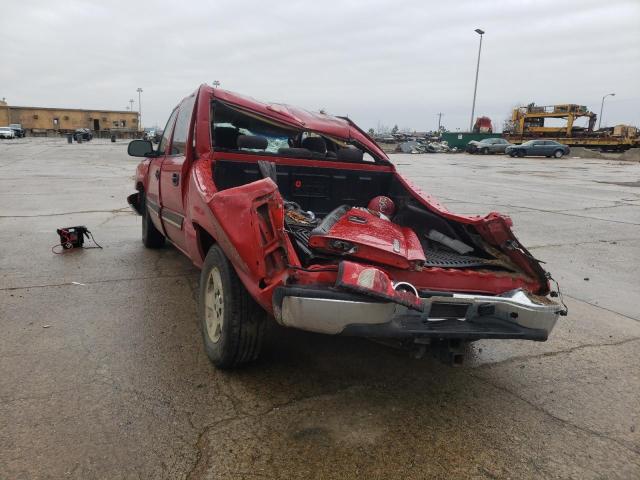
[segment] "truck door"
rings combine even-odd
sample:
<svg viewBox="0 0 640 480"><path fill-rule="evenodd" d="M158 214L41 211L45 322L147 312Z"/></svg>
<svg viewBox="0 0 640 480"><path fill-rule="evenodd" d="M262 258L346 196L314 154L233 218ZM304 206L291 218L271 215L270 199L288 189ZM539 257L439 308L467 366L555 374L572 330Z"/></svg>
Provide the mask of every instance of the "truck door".
<svg viewBox="0 0 640 480"><path fill-rule="evenodd" d="M146 207L150 213L150 217L155 226L159 231L164 232L160 215L161 207L161 190L160 183L161 167L169 147L171 135L177 114L177 108L171 115L167 123L161 140L158 147L158 157L152 157L150 162L146 192Z"/></svg>
<svg viewBox="0 0 640 480"><path fill-rule="evenodd" d="M162 205L161 216L165 231L169 239L180 249L185 250L184 221L185 217L184 200L188 183L188 170L192 160L193 152L193 129L191 128L196 95L195 93L181 101L179 108L169 151L162 164L160 176L161 199Z"/></svg>

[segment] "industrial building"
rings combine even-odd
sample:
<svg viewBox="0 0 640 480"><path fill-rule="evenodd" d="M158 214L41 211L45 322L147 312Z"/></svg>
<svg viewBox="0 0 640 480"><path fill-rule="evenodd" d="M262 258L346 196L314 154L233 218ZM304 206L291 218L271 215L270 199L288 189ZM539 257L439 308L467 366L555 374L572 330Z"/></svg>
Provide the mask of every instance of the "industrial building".
<svg viewBox="0 0 640 480"><path fill-rule="evenodd" d="M11 124L20 124L27 131L27 135L38 136L48 136L69 133L79 128L90 128L96 136L108 136L115 134L120 137L133 137L139 129L138 120L138 112L132 111L94 110L83 109L15 106L8 105L6 101L0 99L0 126L5 126Z"/></svg>

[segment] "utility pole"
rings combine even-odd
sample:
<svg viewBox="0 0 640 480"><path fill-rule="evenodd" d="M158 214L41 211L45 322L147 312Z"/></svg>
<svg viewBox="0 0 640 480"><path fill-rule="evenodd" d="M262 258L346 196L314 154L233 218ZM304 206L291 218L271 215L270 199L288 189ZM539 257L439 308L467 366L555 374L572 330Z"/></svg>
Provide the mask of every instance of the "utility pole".
<svg viewBox="0 0 640 480"><path fill-rule="evenodd" d="M139 120L138 118L139 131L142 131L142 119L141 100L141 94L143 91L143 89L139 87L138 89L137 87L137 91L139 95Z"/></svg>
<svg viewBox="0 0 640 480"><path fill-rule="evenodd" d="M130 106L129 110L133 111L133 109L134 99L131 99L129 100Z"/></svg>
<svg viewBox="0 0 640 480"><path fill-rule="evenodd" d="M602 97L601 108L599 118L598 126L598 130L600 130L601 126L602 117L603 111L604 102L606 97L611 96L615 96L615 93L609 93Z"/></svg>
<svg viewBox="0 0 640 480"><path fill-rule="evenodd" d="M441 113L439 113L437 114L438 118L438 131L440 131L441 125L441 117L445 114Z"/></svg>
<svg viewBox="0 0 640 480"><path fill-rule="evenodd" d="M478 79L480 61L482 42L483 34L486 32L481 29L477 28L479 29L475 29L475 32L479 34L480 36L479 48L477 62L474 90L472 109L471 116L469 131L471 132L473 129L473 125L474 119L476 98Z"/></svg>

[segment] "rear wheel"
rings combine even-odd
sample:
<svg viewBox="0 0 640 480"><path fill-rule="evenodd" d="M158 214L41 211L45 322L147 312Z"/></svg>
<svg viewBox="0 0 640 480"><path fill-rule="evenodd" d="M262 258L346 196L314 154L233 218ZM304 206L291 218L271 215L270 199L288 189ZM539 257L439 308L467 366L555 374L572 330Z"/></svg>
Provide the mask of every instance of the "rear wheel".
<svg viewBox="0 0 640 480"><path fill-rule="evenodd" d="M261 351L267 320L266 312L253 300L238 277L234 269L218 245L214 245L208 252L201 272L199 292L199 307L198 311L206 354L215 366L222 369L234 368L242 364L256 359Z"/></svg>
<svg viewBox="0 0 640 480"><path fill-rule="evenodd" d="M557 158L561 158L564 154L565 153L561 150L556 150L554 153L554 157Z"/></svg>
<svg viewBox="0 0 640 480"><path fill-rule="evenodd" d="M142 190L139 194L140 198L140 208L142 216L142 241L145 247L154 249L163 247L165 243L165 237L155 226L152 221L146 205L146 195Z"/></svg>

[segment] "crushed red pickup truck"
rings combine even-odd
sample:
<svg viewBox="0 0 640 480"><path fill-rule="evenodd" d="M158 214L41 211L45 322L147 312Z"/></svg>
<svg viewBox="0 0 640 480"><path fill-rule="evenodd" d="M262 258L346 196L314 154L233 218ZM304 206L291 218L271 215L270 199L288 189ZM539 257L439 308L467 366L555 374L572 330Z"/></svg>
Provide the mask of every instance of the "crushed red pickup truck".
<svg viewBox="0 0 640 480"><path fill-rule="evenodd" d="M460 344L480 339L523 339L545 341L565 307L556 301L557 292L550 290L550 276L512 234L510 218L495 212L483 217L456 215L417 188L397 172L387 156L371 138L346 117L335 117L280 104L261 103L251 98L203 85L174 108L157 149L148 141L136 140L129 143L128 154L144 158L137 168L134 193L127 202L142 216L143 245L155 249L169 241L201 269L198 309L206 352L216 366L227 369L258 357L268 317L285 326L315 332L373 338L423 350L427 344L444 353L445 360L458 364L462 359Z"/></svg>

